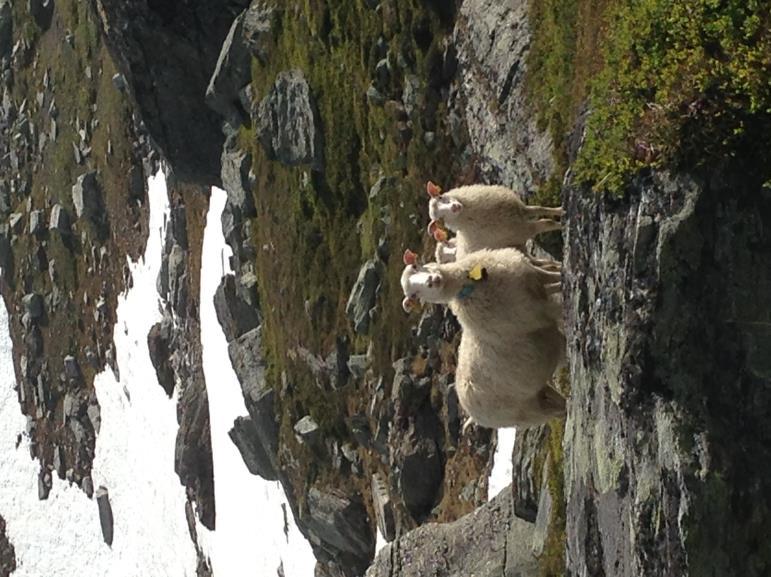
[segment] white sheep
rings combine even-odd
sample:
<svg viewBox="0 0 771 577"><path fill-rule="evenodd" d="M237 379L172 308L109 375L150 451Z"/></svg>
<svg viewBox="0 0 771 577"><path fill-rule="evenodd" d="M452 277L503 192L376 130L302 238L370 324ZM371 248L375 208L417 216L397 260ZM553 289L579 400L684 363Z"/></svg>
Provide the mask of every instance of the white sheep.
<svg viewBox="0 0 771 577"><path fill-rule="evenodd" d="M560 272L537 267L519 250L511 248L494 249L484 249L464 256L451 263L431 263L419 266L416 254L408 250L404 254L405 267L401 279L404 296L403 307L407 312L420 301L449 305L463 328L484 328L486 332L502 324L504 332L515 326L518 332L527 332L551 325L561 325L562 317L561 304L556 296L560 291Z"/></svg>
<svg viewBox="0 0 771 577"><path fill-rule="evenodd" d="M547 327L540 330L522 334L494 343L488 341L480 342L475 331L464 331L459 345L455 381L459 402L469 416L464 429L472 422L484 427L496 428L534 426L565 415L565 398L548 384L554 373L564 360L565 342L564 335L554 327Z"/></svg>
<svg viewBox="0 0 771 577"><path fill-rule="evenodd" d="M403 307L408 311L419 301L448 304L457 317L463 329L456 373L456 386L461 405L474 422L489 427L530 426L564 414L565 401L561 395L547 384L563 357L565 345L564 337L560 331L561 308L554 295L559 291L559 272L545 270L534 265L518 249L481 250L463 257L452 263L419 265L415 254L407 250L404 256L405 268L401 280L405 296Z"/></svg>
<svg viewBox="0 0 771 577"><path fill-rule="evenodd" d="M440 187L429 181L426 188L430 197L429 206L430 223L427 230L440 244L450 241L447 229L456 233L452 247L455 258L485 248L516 247L524 252L525 242L541 233L561 229L561 224L558 220L564 213L563 209L526 205L515 192L503 186L491 185L475 185L459 187L443 193ZM441 253L447 252L445 248L438 249Z"/></svg>

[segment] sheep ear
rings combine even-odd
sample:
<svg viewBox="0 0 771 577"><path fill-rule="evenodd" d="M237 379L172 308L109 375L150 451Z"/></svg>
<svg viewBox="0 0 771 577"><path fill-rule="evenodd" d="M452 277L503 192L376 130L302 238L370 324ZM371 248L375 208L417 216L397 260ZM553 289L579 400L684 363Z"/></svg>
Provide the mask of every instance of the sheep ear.
<svg viewBox="0 0 771 577"><path fill-rule="evenodd" d="M439 227L437 227L433 233L433 237L436 242L443 243L447 242L448 238L447 231Z"/></svg>
<svg viewBox="0 0 771 577"><path fill-rule="evenodd" d="M431 181L427 181L426 188L428 195L433 198L441 195L442 191L441 187L440 187Z"/></svg>
<svg viewBox="0 0 771 577"><path fill-rule="evenodd" d="M417 263L417 254L410 250L411 249L406 249L403 256L403 263L406 265L413 265Z"/></svg>
<svg viewBox="0 0 771 577"><path fill-rule="evenodd" d="M409 297L405 297L402 302L402 305L403 309L406 313L410 313L414 309L415 303L415 301Z"/></svg>

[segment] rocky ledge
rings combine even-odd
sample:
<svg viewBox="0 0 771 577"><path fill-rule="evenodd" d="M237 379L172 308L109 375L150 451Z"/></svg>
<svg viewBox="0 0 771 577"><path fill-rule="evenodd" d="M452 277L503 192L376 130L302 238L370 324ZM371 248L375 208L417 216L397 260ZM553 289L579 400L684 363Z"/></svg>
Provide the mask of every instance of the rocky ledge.
<svg viewBox="0 0 771 577"><path fill-rule="evenodd" d="M771 550L765 542L771 495L769 418L771 393L771 232L761 223L771 211L771 190L753 175L753 168L732 164L699 175L656 172L641 176L625 198L603 198L572 186L567 189L568 220L565 286L572 389L565 439L567 502L568 570L571 575L765 575L771 566Z"/></svg>

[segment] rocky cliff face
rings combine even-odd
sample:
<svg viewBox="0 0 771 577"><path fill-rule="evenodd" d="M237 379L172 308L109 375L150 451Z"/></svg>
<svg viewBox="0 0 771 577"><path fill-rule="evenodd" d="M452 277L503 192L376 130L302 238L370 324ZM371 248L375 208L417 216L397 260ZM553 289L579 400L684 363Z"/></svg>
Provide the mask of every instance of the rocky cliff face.
<svg viewBox="0 0 771 577"><path fill-rule="evenodd" d="M762 575L769 567L768 548L762 544L768 494L765 453L768 445L769 342L768 331L769 236L760 223L771 206L769 192L753 174L753 168L728 165L698 176L657 172L639 177L631 197L617 200L604 199L575 188L568 188L567 291L572 397L565 438L568 497L568 571L576 575Z"/></svg>

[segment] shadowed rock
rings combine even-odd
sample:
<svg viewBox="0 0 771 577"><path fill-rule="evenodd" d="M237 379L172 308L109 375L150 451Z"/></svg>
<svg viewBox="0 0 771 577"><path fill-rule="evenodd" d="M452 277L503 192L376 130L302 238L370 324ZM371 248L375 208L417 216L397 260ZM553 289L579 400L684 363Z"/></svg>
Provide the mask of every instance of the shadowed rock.
<svg viewBox="0 0 771 577"><path fill-rule="evenodd" d="M218 320L229 343L233 340L254 329L260 324L260 317L258 312L238 295L234 275L225 275L215 293L214 300L214 305Z"/></svg>
<svg viewBox="0 0 771 577"><path fill-rule="evenodd" d="M101 486L95 492L98 509L99 517L103 538L106 544L112 546L113 538L114 520L107 487Z"/></svg>
<svg viewBox="0 0 771 577"><path fill-rule="evenodd" d="M368 333L370 320L370 313L375 304L377 293L380 283L380 276L377 261L373 260L369 260L364 264L360 270L356 281L349 296L346 306L346 315L353 324L355 331L360 334Z"/></svg>
<svg viewBox="0 0 771 577"><path fill-rule="evenodd" d="M314 487L308 492L307 502L308 510L300 518L307 531L317 557L321 561L335 561L347 577L361 575L371 560L374 553L375 537L369 524L367 513L360 495L348 495L337 489L319 489Z"/></svg>
<svg viewBox="0 0 771 577"><path fill-rule="evenodd" d="M277 461L277 454L269 455L262 442L258 431L250 417L239 417L234 421L234 425L229 432L229 436L238 449L250 473L257 475L267 480L272 481L278 480L278 474L274 466Z"/></svg>

